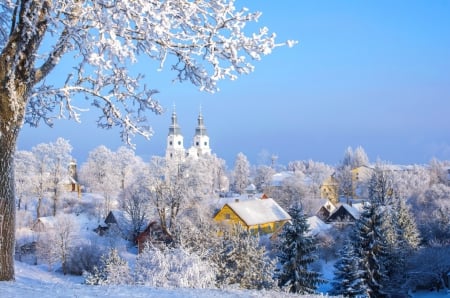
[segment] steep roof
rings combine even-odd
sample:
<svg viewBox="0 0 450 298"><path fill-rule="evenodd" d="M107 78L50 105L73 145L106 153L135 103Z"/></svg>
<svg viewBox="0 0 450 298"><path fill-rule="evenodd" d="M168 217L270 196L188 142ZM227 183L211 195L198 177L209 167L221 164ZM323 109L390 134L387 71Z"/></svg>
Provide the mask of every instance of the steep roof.
<svg viewBox="0 0 450 298"><path fill-rule="evenodd" d="M282 221L291 219L290 215L282 208L271 198L261 200L257 199L235 202L231 202L226 204L248 225L254 225L266 223L271 222Z"/></svg>

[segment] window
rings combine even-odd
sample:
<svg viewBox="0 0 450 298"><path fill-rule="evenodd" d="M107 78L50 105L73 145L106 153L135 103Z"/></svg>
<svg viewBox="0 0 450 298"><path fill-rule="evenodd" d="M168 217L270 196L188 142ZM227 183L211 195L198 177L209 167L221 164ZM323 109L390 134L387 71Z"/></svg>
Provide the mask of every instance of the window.
<svg viewBox="0 0 450 298"><path fill-rule="evenodd" d="M230 214L226 213L228 214L225 214L225 219L229 220L230 218Z"/></svg>
<svg viewBox="0 0 450 298"><path fill-rule="evenodd" d="M181 145L181 141L178 141L178 145Z"/></svg>
<svg viewBox="0 0 450 298"><path fill-rule="evenodd" d="M172 140L171 142L170 140L169 145L172 146L173 144Z"/></svg>
<svg viewBox="0 0 450 298"><path fill-rule="evenodd" d="M199 142L196 142L196 146L199 146Z"/></svg>
<svg viewBox="0 0 450 298"><path fill-rule="evenodd" d="M207 142L204 142L204 145L207 146Z"/></svg>

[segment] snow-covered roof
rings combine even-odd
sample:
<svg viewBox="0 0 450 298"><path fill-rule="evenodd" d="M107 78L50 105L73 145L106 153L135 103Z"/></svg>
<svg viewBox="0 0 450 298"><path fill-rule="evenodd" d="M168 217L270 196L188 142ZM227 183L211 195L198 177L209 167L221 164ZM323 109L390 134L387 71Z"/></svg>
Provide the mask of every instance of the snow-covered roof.
<svg viewBox="0 0 450 298"><path fill-rule="evenodd" d="M344 208L347 212L349 214L355 219L358 219L360 216L360 210L356 207L348 205L350 204L343 203L339 203L334 211L330 216L331 217L342 208Z"/></svg>
<svg viewBox="0 0 450 298"><path fill-rule="evenodd" d="M307 222L309 226L309 231L308 233L313 236L317 235L318 234L322 231L326 230L330 228L330 225L325 223L319 217L315 216L310 216L312 217L307 218Z"/></svg>
<svg viewBox="0 0 450 298"><path fill-rule="evenodd" d="M282 221L291 219L290 215L282 208L271 198L265 199L257 199L242 201L235 202L231 202L227 204L247 225L254 225L266 223L271 222Z"/></svg>

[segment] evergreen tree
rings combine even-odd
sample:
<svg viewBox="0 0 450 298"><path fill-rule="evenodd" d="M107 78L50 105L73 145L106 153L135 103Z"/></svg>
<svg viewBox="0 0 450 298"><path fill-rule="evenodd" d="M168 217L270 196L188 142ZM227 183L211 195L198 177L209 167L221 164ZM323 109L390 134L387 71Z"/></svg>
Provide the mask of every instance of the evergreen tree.
<svg viewBox="0 0 450 298"><path fill-rule="evenodd" d="M386 291L388 292L397 294L401 292L406 293L407 289L404 286L407 280L406 271L406 264L413 251L417 249L420 241L419 234L414 220L404 200L396 196L393 205L385 208L384 215L383 228L385 232L388 251L386 266L387 272L389 279L386 286Z"/></svg>
<svg viewBox="0 0 450 298"><path fill-rule="evenodd" d="M217 277L217 286L236 284L245 289L269 289L274 287L275 283L273 279L274 263L267 257L265 248L259 245L259 237L252 235L243 229L240 225L236 225L231 231L224 231L223 237L218 249L212 258L213 262L217 265L218 272Z"/></svg>
<svg viewBox="0 0 450 298"><path fill-rule="evenodd" d="M306 217L300 204L295 204L287 210L291 217L291 222L285 224L279 236L278 251L278 259L280 263L280 267L276 272L276 277L281 288L289 292L304 294L315 293L317 285L325 282L320 277L319 273L310 270L310 265L315 261L316 257L315 252L317 248L315 241L312 236L308 235L309 226L307 222Z"/></svg>
<svg viewBox="0 0 450 298"><path fill-rule="evenodd" d="M363 272L364 279L367 286L367 290L369 297L386 297L384 286L388 280L386 266L385 266L387 259L387 248L385 231L383 229L383 215L381 206L371 203L364 205L364 210L355 225L355 233L353 241L357 259L359 263L359 267Z"/></svg>
<svg viewBox="0 0 450 298"><path fill-rule="evenodd" d="M359 265L358 261L353 244L350 239L347 239L345 243L343 248L339 252L340 256L339 260L335 264L334 280L332 283L333 288L330 294L335 295L342 295L346 297L353 297L365 294L367 290L367 286L364 279L364 272L359 269Z"/></svg>
<svg viewBox="0 0 450 298"><path fill-rule="evenodd" d="M396 205L397 213L397 218L396 223L398 224L400 231L400 236L403 243L403 248L409 251L416 250L419 246L421 240L420 238L420 234L417 227L416 223L409 207L406 203L404 199L399 198L397 202L397 207Z"/></svg>
<svg viewBox="0 0 450 298"><path fill-rule="evenodd" d="M100 267L94 267L94 273L88 273L84 282L89 285L114 285L129 284L131 280L130 270L127 262L119 256L117 249L111 249L108 254L102 256L100 262Z"/></svg>

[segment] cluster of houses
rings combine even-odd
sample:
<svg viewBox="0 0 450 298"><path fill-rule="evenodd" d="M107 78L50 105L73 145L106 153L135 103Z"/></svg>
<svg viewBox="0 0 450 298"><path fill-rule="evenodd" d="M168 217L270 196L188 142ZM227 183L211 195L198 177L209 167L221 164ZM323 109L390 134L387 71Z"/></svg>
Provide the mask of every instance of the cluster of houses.
<svg viewBox="0 0 450 298"><path fill-rule="evenodd" d="M289 222L291 218L287 211L282 208L276 201L265 194L256 194L256 187L251 183L243 195L236 197L229 197L221 198L217 205L218 211L212 216L213 220L219 223L231 225L240 225L250 233L262 235L267 234L277 235L285 223ZM343 203L338 200L338 184L333 176L323 182L321 189L321 204L315 215L308 218L311 234L316 234L330 227L332 223L350 224L359 218L362 207L361 200L356 199L352 200L357 203ZM97 227L94 231L100 235L112 230L127 240L134 240L140 251L143 249L145 242L150 241L155 245L170 241L169 237L164 233L158 221L152 221L143 229L141 233L131 239L130 218L124 211L114 210L109 212L102 224ZM34 225L33 230L40 233L53 226L52 218L47 218L39 218ZM369 173L362 168L354 173L354 180L367 179ZM71 188L67 191L80 191L80 188ZM274 180L278 181L281 174L277 174ZM71 177L77 178L76 174ZM76 170L75 166L71 167Z"/></svg>

